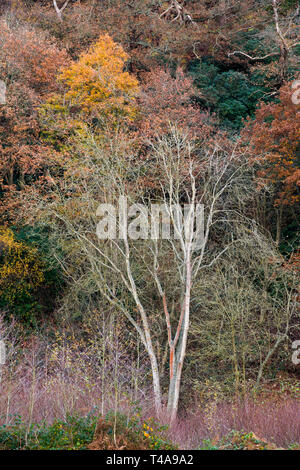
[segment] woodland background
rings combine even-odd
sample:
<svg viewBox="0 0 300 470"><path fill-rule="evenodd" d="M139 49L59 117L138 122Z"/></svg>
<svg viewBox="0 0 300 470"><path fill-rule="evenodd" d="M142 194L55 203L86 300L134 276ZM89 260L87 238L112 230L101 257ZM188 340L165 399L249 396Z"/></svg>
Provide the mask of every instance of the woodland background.
<svg viewBox="0 0 300 470"><path fill-rule="evenodd" d="M258 446L250 431L281 447L296 446L300 441L299 366L292 363L292 343L300 338L299 285L300 148L299 103L300 12L298 0L193 0L179 1L143 0L71 0L67 2L47 0L1 0L0 5L0 79L6 83L6 104L0 104L0 333L7 346L7 362L1 367L0 444L4 448L83 448L92 441L97 418L103 415L114 431L114 446L137 439L136 447L166 448L176 444L183 448L230 446L242 447L244 440ZM154 419L151 360L131 319L139 326L143 324L132 296L120 278L123 262L116 247L103 244L95 249L96 211L99 202L114 202L124 193L133 202L159 202L165 198L171 175L179 203L185 203L193 185L200 199L217 214L210 228L204 259L191 287L189 330L175 421L167 429L168 412ZM172 328L176 331L183 299L183 281L173 252L163 242L159 247L157 272L163 289L163 296L151 275L154 255L146 241L140 241L131 249L131 269L151 326L152 344L159 372L162 409L167 401L171 363L168 354L170 343L165 313L166 300ZM104 259L109 259L117 269L108 266Z"/></svg>

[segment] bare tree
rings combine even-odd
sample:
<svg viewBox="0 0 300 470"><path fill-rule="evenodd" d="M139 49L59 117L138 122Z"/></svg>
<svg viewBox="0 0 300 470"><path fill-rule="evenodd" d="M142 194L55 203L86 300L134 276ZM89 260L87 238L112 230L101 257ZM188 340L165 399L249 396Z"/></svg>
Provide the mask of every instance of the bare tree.
<svg viewBox="0 0 300 470"><path fill-rule="evenodd" d="M150 219L144 212L151 205L145 195L147 189L138 183L129 191L132 186L132 169L128 163L128 156L123 161L119 154L115 161L112 156L106 158L92 139L89 151L85 151L83 177L79 177L78 164L74 170L74 177L64 183L65 190L69 184L68 194L75 190L77 195L73 200L63 198L58 191L55 196L56 202L48 207L60 225L60 235L62 223L68 236L76 245L76 253L81 256L83 265L80 277L89 275L102 297L121 312L137 332L150 358L156 413L160 414L164 402L161 381L169 370L167 409L173 421L177 414L183 366L186 353L192 303L192 291L195 281L203 269L210 267L234 244L240 242L229 234L223 245L217 245L210 242L211 230L218 226L229 227L232 219L238 218L238 208L242 204L234 202L237 195L247 194L245 174L249 169L245 156L235 147L227 151L216 144L214 148L196 151L190 142L175 129L171 135L158 141L152 152L152 166L140 169L134 180L141 180L156 174L156 193L155 202L162 210L163 222L169 222L174 236L163 235L162 231L168 224L162 225L161 230L151 223L151 235L144 233ZM107 224L114 223L115 206L119 200L145 203L135 208L135 215L128 210L129 217L139 214L137 219L141 227L136 237L129 236L131 225L127 227L125 206L119 207L117 224L114 231L120 235L107 240L96 237L95 229L99 217L104 215L101 211L95 216L97 205L102 202L110 202ZM59 259L61 266L74 279L74 263L66 256ZM162 358L160 350L165 338L169 359L168 364ZM186 210L183 218L177 210L185 205ZM205 219L200 218L202 204L205 209ZM153 298L160 304L155 308Z"/></svg>

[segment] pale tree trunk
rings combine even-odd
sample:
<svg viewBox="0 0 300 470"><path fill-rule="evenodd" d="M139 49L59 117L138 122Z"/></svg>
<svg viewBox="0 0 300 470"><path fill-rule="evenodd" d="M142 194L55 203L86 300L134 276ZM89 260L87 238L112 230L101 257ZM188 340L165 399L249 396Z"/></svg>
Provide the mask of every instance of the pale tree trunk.
<svg viewBox="0 0 300 470"><path fill-rule="evenodd" d="M59 21L62 21L62 13L63 11L67 6L69 2L69 0L66 0L62 7L60 9L57 4L57 0L53 0L53 5L58 17Z"/></svg>
<svg viewBox="0 0 300 470"><path fill-rule="evenodd" d="M186 276L185 293L182 310L183 314L182 323L179 323L178 338L178 343L177 348L171 345L170 350L170 380L168 400L168 411L170 414L171 421L174 421L177 415L179 398L181 379L184 359L186 354L187 339L188 335L190 318L190 305L191 283L192 282L191 275L191 246L187 249L186 272Z"/></svg>
<svg viewBox="0 0 300 470"><path fill-rule="evenodd" d="M280 54L281 74L283 79L285 78L287 69L287 64L289 53L289 49L285 38L283 34L279 25L278 7L277 0L272 0L272 5L274 16L275 26L277 34L279 38Z"/></svg>
<svg viewBox="0 0 300 470"><path fill-rule="evenodd" d="M125 231L123 226L122 232L124 240L125 250L125 260L128 280L131 291L142 320L144 333L144 343L150 359L152 373L153 385L154 397L156 412L158 416L160 415L162 408L161 392L159 371L157 358L154 350L151 335L148 318L143 306L140 300L136 284L132 273L130 259L130 250L128 241L127 226ZM125 217L125 214L122 215Z"/></svg>
<svg viewBox="0 0 300 470"><path fill-rule="evenodd" d="M152 376L154 395L155 408L157 416L161 416L160 415L162 411L162 404L161 393L160 380L158 366L156 357L152 349L151 352L148 351L149 356L151 364Z"/></svg>
<svg viewBox="0 0 300 470"><path fill-rule="evenodd" d="M186 240L181 232L181 244L184 255L184 290L180 316L174 338L172 338L171 323L170 316L168 310L165 293L163 291L157 275L155 277L158 288L163 300L164 312L167 326L169 349L169 366L170 376L167 409L172 423L175 420L177 415L180 389L183 365L186 353L187 341L190 319L190 303L192 280L192 269L191 260L193 248L193 230L196 214L195 206L196 200L196 194L195 181L192 172L190 168L190 174L192 185L192 195L190 200L191 206L188 213L188 217L186 223L187 225L185 233Z"/></svg>
<svg viewBox="0 0 300 470"><path fill-rule="evenodd" d="M151 366L155 408L157 416L160 416L162 409L162 402L160 380L160 376L157 357L154 350L148 316L139 297L138 290L132 273L130 255L130 249L126 230L122 226L123 239L125 247L125 251L122 250L122 255L125 259L126 271L126 275L120 270L113 260L108 258L106 254L90 240L84 235L77 232L77 236L85 243L85 249L90 245L109 263L112 270L120 276L120 278L132 296L142 321L142 326L139 325L130 312L119 300L113 291L109 288L105 289L106 280L103 274L102 265L98 266L88 248L86 252L93 270L97 273L99 280L97 284L101 293L111 304L119 309L125 316L136 330L148 354ZM56 214L59 219L61 217Z"/></svg>

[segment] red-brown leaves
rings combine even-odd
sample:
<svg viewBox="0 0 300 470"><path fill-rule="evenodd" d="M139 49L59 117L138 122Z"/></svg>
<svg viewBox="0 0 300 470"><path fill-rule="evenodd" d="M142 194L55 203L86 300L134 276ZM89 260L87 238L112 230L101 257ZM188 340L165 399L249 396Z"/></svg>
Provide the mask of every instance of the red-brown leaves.
<svg viewBox="0 0 300 470"><path fill-rule="evenodd" d="M208 113L203 111L191 100L200 94L194 87L191 79L185 75L182 69L178 68L174 79L169 72L159 68L147 74L140 98L143 121L141 125L141 129L144 136L150 137L158 133L161 134L168 132L170 125L175 125L193 138L204 139L212 132L212 118Z"/></svg>
<svg viewBox="0 0 300 470"><path fill-rule="evenodd" d="M268 181L276 184L278 197L275 204L293 205L299 201L300 171L300 106L293 97L294 90L291 83L287 83L280 90L280 102L268 104L262 104L257 111L254 122L249 122L246 131L248 137L250 136L252 147L256 155L260 155L262 159L263 165L260 175Z"/></svg>
<svg viewBox="0 0 300 470"><path fill-rule="evenodd" d="M33 176L40 175L47 166L50 155L50 151L40 138L40 129L37 116L37 109L46 96L57 89L56 75L63 64L68 63L68 57L65 51L59 49L42 35L22 26L12 27L5 21L1 21L0 75L7 85L6 104L0 106L0 187L4 197L0 209L1 213L5 210L5 219L13 215L8 213L15 207L11 197L13 191L22 189Z"/></svg>

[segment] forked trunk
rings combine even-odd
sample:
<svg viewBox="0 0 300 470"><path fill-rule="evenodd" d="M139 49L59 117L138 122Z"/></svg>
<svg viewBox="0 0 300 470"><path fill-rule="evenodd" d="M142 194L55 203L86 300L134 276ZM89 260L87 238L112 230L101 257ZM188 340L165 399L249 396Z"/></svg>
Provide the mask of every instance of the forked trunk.
<svg viewBox="0 0 300 470"><path fill-rule="evenodd" d="M178 410L179 397L182 373L184 359L186 354L186 350L188 331L189 327L190 305L191 277L191 272L190 253L188 250L188 255L186 263L186 289L183 310L184 311L182 324L180 326L180 330L175 352L175 347L170 346L170 379L168 399L168 403L167 407L170 417L170 421L172 422L176 419Z"/></svg>

